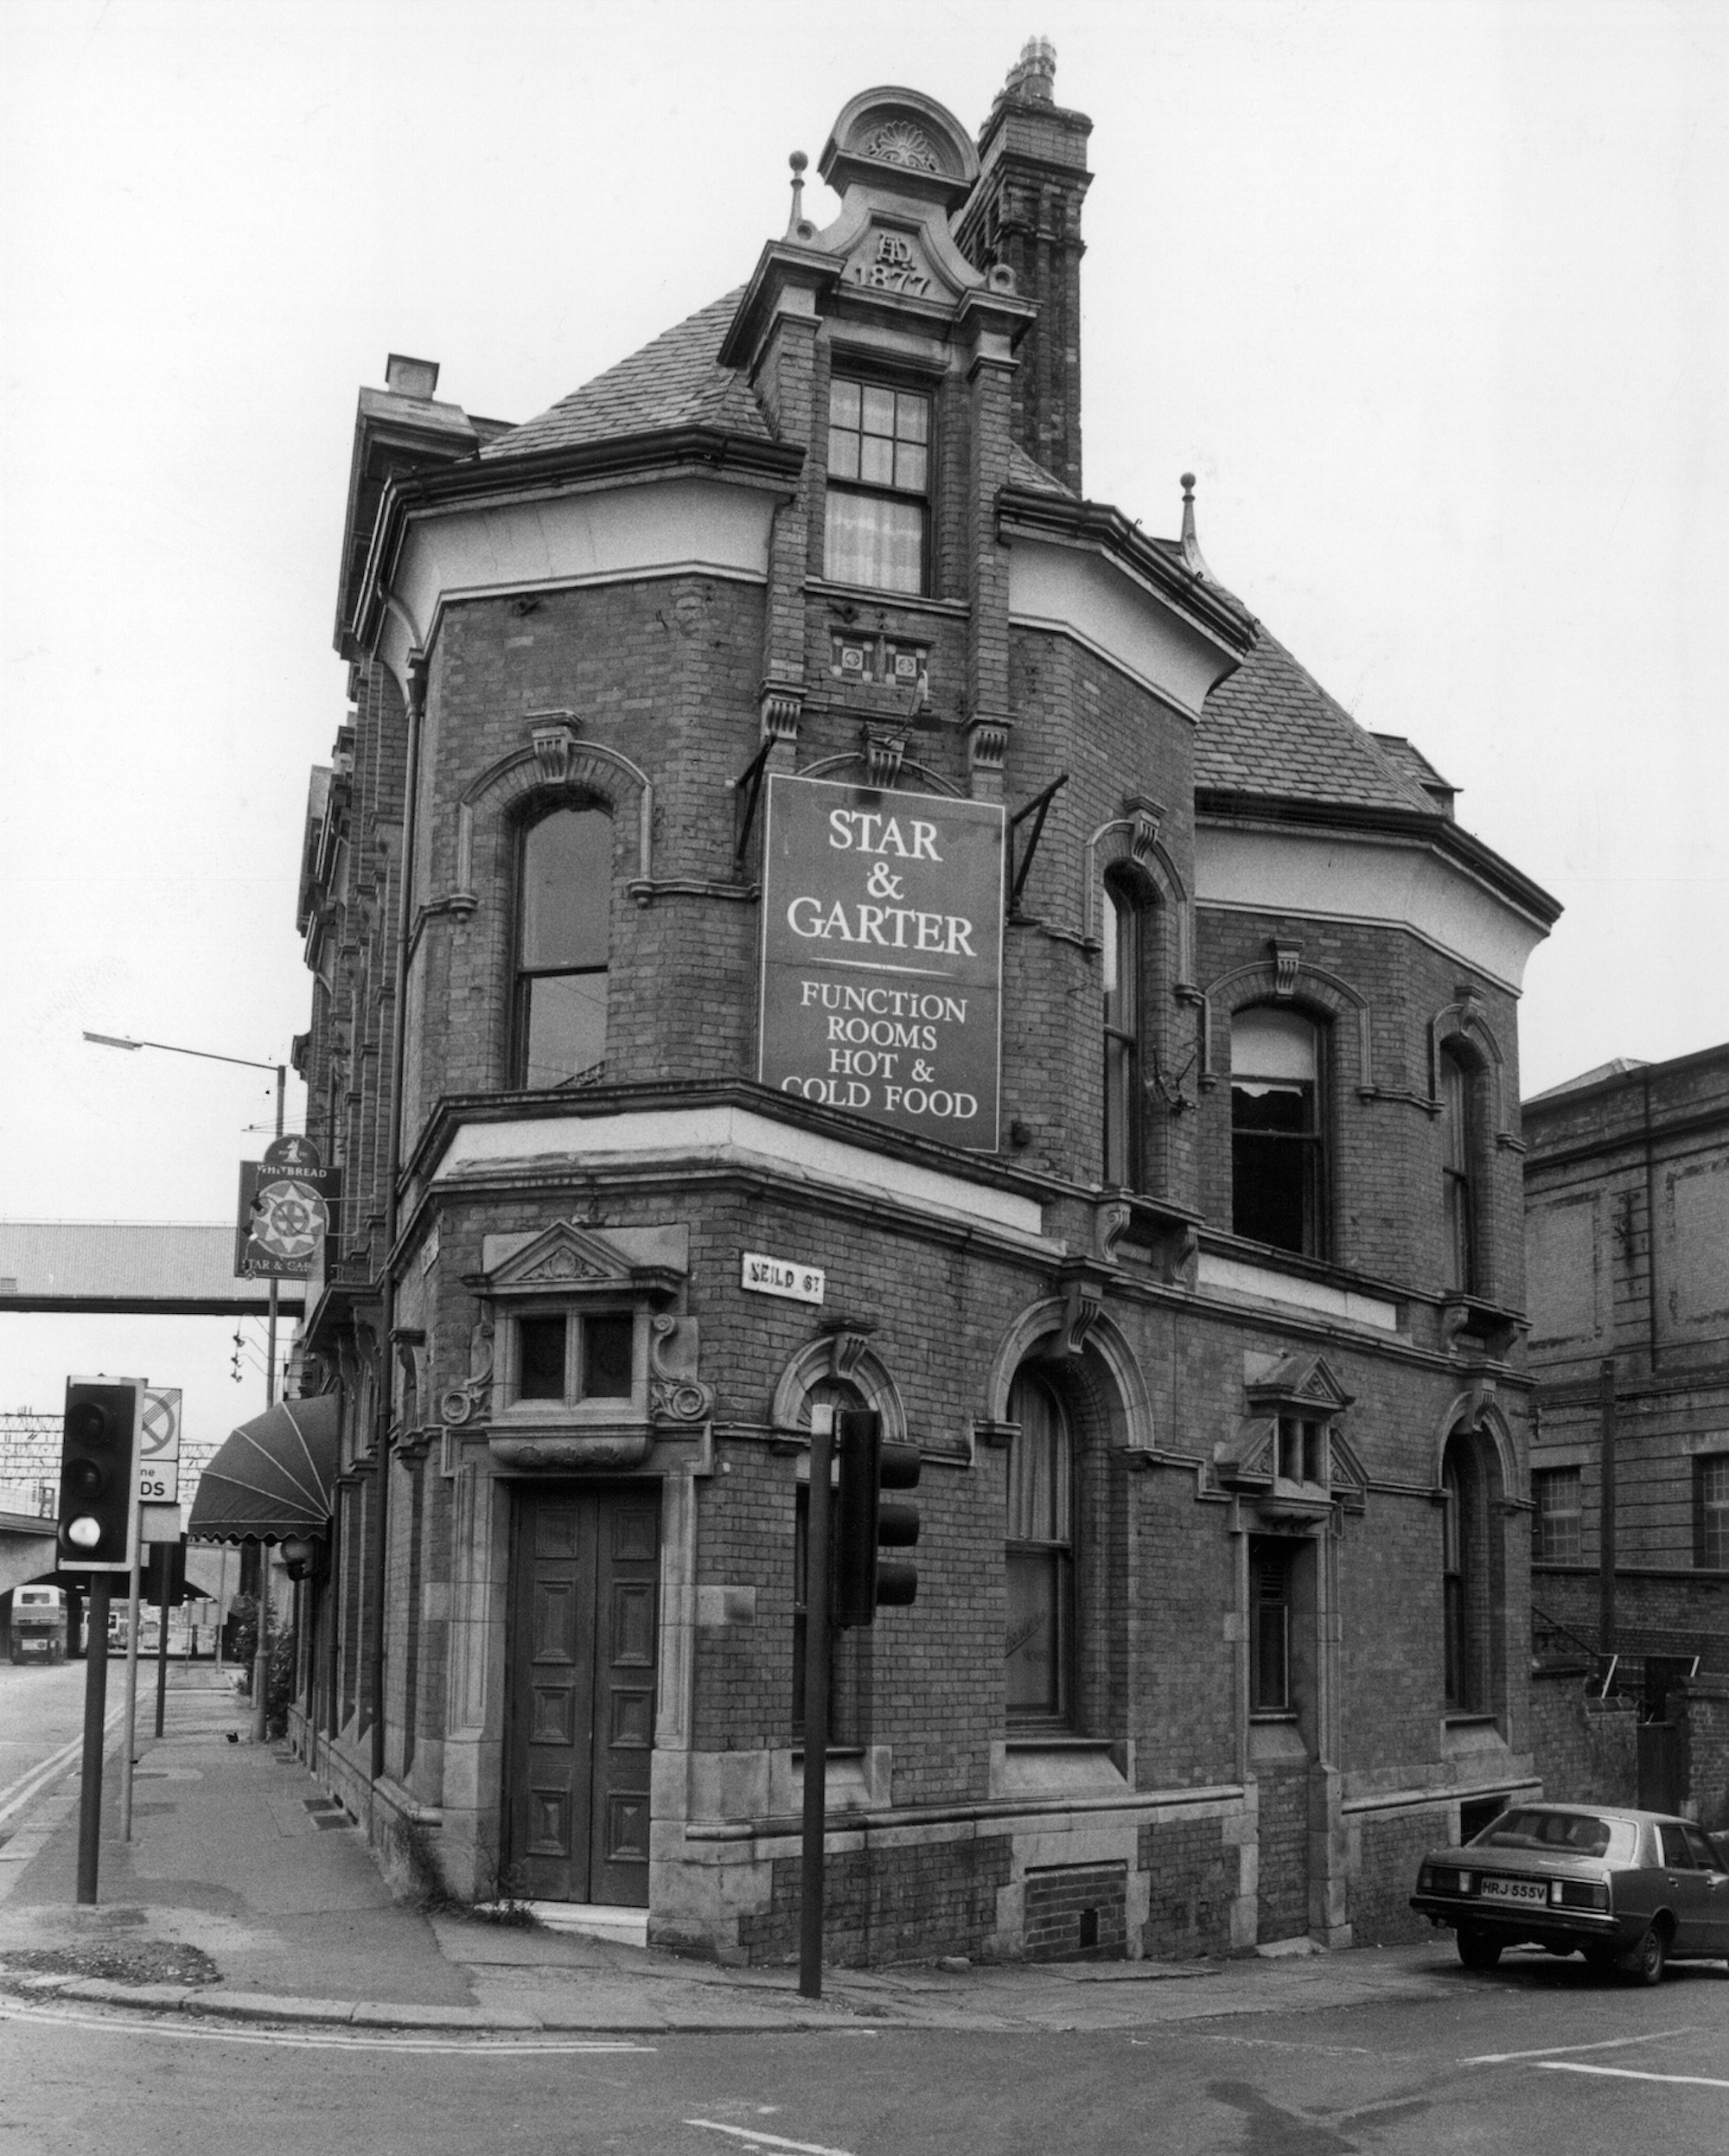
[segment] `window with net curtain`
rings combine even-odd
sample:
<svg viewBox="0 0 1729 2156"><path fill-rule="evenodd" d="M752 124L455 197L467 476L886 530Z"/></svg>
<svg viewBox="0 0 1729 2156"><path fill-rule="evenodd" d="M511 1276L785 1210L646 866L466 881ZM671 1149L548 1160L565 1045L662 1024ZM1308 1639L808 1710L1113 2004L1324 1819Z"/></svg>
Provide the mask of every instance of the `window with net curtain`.
<svg viewBox="0 0 1729 2156"><path fill-rule="evenodd" d="M1007 1579L1006 1706L1011 1719L1056 1725L1068 1722L1072 1710L1074 1570L1073 1515L1074 1445L1069 1418L1054 1386L1034 1369L1022 1368L1011 1388L1007 1416L1020 1426L1009 1451L1006 1553Z"/></svg>
<svg viewBox="0 0 1729 2156"><path fill-rule="evenodd" d="M1143 1185L1141 1045L1142 909L1130 890L1113 877L1106 883L1101 917L1104 1041L1104 1171L1106 1183L1140 1189Z"/></svg>
<svg viewBox="0 0 1729 2156"><path fill-rule="evenodd" d="M1443 1048L1440 1057L1441 1132L1444 1163L1444 1199L1445 1217L1447 1285L1463 1293L1479 1292L1478 1223L1474 1176L1479 1132L1480 1072L1475 1064L1450 1048Z"/></svg>
<svg viewBox="0 0 1729 2156"><path fill-rule="evenodd" d="M515 1082L525 1088L553 1088L581 1080L599 1070L606 1046L612 845L612 819L603 808L571 807L555 811L526 828L520 843L515 1023Z"/></svg>
<svg viewBox="0 0 1729 2156"><path fill-rule="evenodd" d="M926 590L929 398L922 393L836 376L831 384L824 573L832 581L915 594Z"/></svg>
<svg viewBox="0 0 1729 2156"><path fill-rule="evenodd" d="M1299 1011L1257 1005L1234 1014L1231 1030L1233 1234L1296 1253L1321 1256L1325 1250L1324 1168L1321 1116L1322 1043L1319 1029Z"/></svg>
<svg viewBox="0 0 1729 2156"><path fill-rule="evenodd" d="M1470 1605L1475 1567L1480 1555L1477 1529L1468 1509L1476 1487L1464 1456L1464 1441L1457 1438L1449 1444L1443 1462L1442 1559L1445 1700L1448 1709L1470 1712L1478 1706L1477 1657L1471 1633Z"/></svg>

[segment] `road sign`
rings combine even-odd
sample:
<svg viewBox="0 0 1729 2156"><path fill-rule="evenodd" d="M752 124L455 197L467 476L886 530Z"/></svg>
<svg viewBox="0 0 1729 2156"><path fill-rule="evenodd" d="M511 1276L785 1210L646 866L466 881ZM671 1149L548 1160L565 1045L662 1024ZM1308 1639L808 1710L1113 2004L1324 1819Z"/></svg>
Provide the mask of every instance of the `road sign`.
<svg viewBox="0 0 1729 2156"><path fill-rule="evenodd" d="M139 1445L139 1496L143 1505L173 1505L178 1502L178 1479L182 1397L181 1388L146 1388L144 1398Z"/></svg>

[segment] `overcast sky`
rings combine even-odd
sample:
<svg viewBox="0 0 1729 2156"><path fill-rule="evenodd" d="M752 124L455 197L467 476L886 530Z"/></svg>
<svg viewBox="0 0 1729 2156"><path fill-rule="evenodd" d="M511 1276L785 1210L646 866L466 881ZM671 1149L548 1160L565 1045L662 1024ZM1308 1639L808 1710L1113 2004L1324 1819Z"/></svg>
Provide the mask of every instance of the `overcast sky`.
<svg viewBox="0 0 1729 2156"><path fill-rule="evenodd" d="M0 793L0 1218L224 1219L272 1113L268 1074L82 1044L86 1027L275 1062L308 1019L293 903L307 781L344 715L344 672L329 641L355 396L395 349L442 362L440 393L483 415L523 419L743 277L787 218L787 152L818 154L844 101L873 83L914 84L976 127L1028 34L1055 41L1058 98L1094 118L1083 336L1087 491L1174 533L1182 469L1198 473L1201 539L1213 568L1366 725L1410 735L1461 792L1460 818L1566 906L1529 970L1521 1027L1528 1094L1618 1054L1659 1059L1729 1039L1722 817L1729 794L1722 666L1729 391L1723 230L1729 186L1729 7L1716 0L874 0L870 8L569 0L10 0L0 11L3 791ZM0 1407L55 1405L67 1369L105 1367L187 1387L188 1429L208 1433L262 1407L261 1378L228 1381L228 1324L0 1320Z"/></svg>

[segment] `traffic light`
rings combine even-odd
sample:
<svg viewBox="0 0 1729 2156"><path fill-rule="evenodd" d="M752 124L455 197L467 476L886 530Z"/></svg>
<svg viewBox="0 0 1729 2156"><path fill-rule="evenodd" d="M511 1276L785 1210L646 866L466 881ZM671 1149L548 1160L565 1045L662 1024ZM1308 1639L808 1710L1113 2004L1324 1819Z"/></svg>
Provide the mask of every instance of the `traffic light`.
<svg viewBox="0 0 1729 2156"><path fill-rule="evenodd" d="M836 1416L835 1432L839 1461L833 1621L839 1627L871 1625L878 1606L906 1606L915 1602L917 1572L912 1562L878 1559L879 1546L909 1549L918 1542L918 1509L909 1502L883 1500L882 1491L913 1489L919 1483L921 1462L916 1445L883 1442L881 1416L874 1411L842 1410Z"/></svg>
<svg viewBox="0 0 1729 2156"><path fill-rule="evenodd" d="M130 1570L137 1524L138 1500L137 1445L143 1381L73 1378L67 1385L58 1517L59 1563L63 1568L122 1572Z"/></svg>

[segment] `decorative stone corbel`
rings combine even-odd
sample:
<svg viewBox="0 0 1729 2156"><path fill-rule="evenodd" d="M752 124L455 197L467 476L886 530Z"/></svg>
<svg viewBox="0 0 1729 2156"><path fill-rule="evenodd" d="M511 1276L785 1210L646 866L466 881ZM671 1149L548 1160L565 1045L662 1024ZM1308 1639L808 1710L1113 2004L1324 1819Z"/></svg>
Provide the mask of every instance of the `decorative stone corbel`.
<svg viewBox="0 0 1729 2156"><path fill-rule="evenodd" d="M802 684L764 683L760 692L761 739L765 743L797 746L805 692Z"/></svg>
<svg viewBox="0 0 1729 2156"><path fill-rule="evenodd" d="M1003 772L1011 724L1005 718L975 713L967 725L967 766L972 774L999 775Z"/></svg>
<svg viewBox="0 0 1729 2156"><path fill-rule="evenodd" d="M1125 805L1125 812L1132 822L1130 845L1132 857L1139 866L1151 872L1166 812L1162 804L1145 797L1132 797Z"/></svg>
<svg viewBox="0 0 1729 2156"><path fill-rule="evenodd" d="M863 749L867 765L869 786L880 790L889 790L896 784L908 743L904 730L876 729L867 725L864 730Z"/></svg>
<svg viewBox="0 0 1729 2156"><path fill-rule="evenodd" d="M831 1345L831 1375L839 1381L851 1381L870 1338L877 1329L875 1323L842 1315L821 1322L818 1330L829 1336Z"/></svg>
<svg viewBox="0 0 1729 2156"><path fill-rule="evenodd" d="M1128 1233L1133 1221L1133 1209L1125 1198L1107 1198L1099 1202L1094 1208L1094 1241L1097 1256L1107 1264L1117 1264L1117 1246Z"/></svg>
<svg viewBox="0 0 1729 2156"><path fill-rule="evenodd" d="M1299 946L1274 941L1271 947L1275 966L1274 994L1280 998L1290 998L1294 995L1301 963L1301 950Z"/></svg>
<svg viewBox="0 0 1729 2156"><path fill-rule="evenodd" d="M1083 1350L1086 1336L1102 1313L1107 1277L1098 1263L1084 1259L1070 1259L1058 1272L1058 1285L1063 1299L1063 1316L1058 1331L1056 1354L1061 1358L1078 1357Z"/></svg>
<svg viewBox="0 0 1729 2156"><path fill-rule="evenodd" d="M704 1421L712 1414L715 1390L696 1378L699 1345L699 1324L695 1318L661 1312L650 1319L650 1409L654 1420L688 1424Z"/></svg>
<svg viewBox="0 0 1729 2156"><path fill-rule="evenodd" d="M541 780L550 785L563 785L568 781L571 756L579 737L571 714L566 711L535 715L531 734L531 742Z"/></svg>
<svg viewBox="0 0 1729 2156"><path fill-rule="evenodd" d="M488 1399L492 1385L494 1361L494 1328L489 1319L484 1319L474 1327L470 1337L470 1374L467 1380L443 1391L438 1403L441 1417L445 1425L455 1427L467 1424Z"/></svg>

